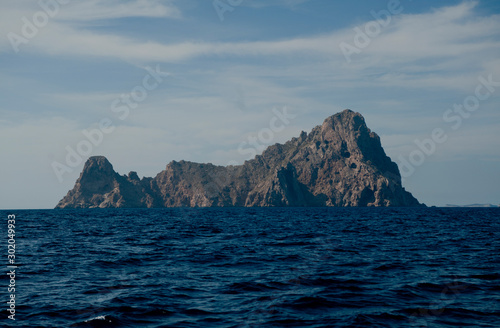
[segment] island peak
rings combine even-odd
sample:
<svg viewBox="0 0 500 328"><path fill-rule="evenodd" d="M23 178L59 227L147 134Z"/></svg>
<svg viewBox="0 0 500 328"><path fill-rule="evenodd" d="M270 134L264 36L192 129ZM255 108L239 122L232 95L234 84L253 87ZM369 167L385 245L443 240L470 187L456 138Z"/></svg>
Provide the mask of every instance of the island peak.
<svg viewBox="0 0 500 328"><path fill-rule="evenodd" d="M401 178L397 165L385 154L378 136L367 127L363 115L348 109L325 119L322 125L317 126L308 133L302 131L299 137L285 143L270 146L261 154L241 165L223 167L207 163L197 163L186 161L172 161L156 177L140 179L135 171L122 176L113 170L111 163L103 156L93 156L88 159L80 176L72 190L57 204L56 208L133 207L157 207L268 206L423 206L401 186Z"/></svg>

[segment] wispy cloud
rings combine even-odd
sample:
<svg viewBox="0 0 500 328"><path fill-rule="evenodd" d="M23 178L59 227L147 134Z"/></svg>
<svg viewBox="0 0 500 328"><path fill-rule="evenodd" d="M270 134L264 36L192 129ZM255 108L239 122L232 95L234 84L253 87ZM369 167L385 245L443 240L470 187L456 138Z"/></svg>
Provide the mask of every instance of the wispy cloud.
<svg viewBox="0 0 500 328"><path fill-rule="evenodd" d="M398 84L404 82L414 85L413 71L429 70L433 69L439 71L457 69L462 72L465 65L479 65L476 55L480 54L485 58L493 58L500 50L498 35L500 28L500 17L496 15L478 18L474 14L475 2L466 2L456 6L442 8L433 12L424 14L405 14L394 18L394 22L385 30L346 68L343 55L339 48L339 43L352 40L355 32L350 28L321 35L272 41L242 42L215 42L191 41L170 44L93 31L78 27L71 27L59 21L47 27L47 32L33 41L32 50L52 56L107 57L132 62L158 62L171 63L187 61L198 58L230 56L235 60L258 56L317 57L332 61L332 66L350 71L384 70L391 75L381 76L380 81ZM94 7L108 8L109 10L95 11L107 17L125 15L131 15L133 11L138 15L164 14L173 11L154 1L138 1L125 4L123 10L114 11L118 5L117 0L105 5L102 1L95 0L81 5L82 19L90 19ZM61 17L71 18L80 11L74 8ZM393 68L400 66L405 69L395 74L390 72ZM436 78L432 78L433 82L442 83ZM159 6L164 10L155 10Z"/></svg>
<svg viewBox="0 0 500 328"><path fill-rule="evenodd" d="M262 8L270 6L284 6L292 9L302 4L312 1L313 0L255 0L251 1L242 1L241 6L251 7L256 8Z"/></svg>
<svg viewBox="0 0 500 328"><path fill-rule="evenodd" d="M46 1L4 0L0 12L0 32L2 36L0 40L0 52L12 50L12 35L9 39L9 34L15 33L18 38L32 39L24 31L29 30L30 35L36 29L36 38L41 36L49 39L69 35L77 37L76 33L70 33L72 25L82 28L88 25L93 26L99 21L108 21L113 19L137 17L150 18L172 18L177 19L182 17L181 11L174 5L174 0L97 0L61 2L55 1ZM35 16L43 24L35 23ZM82 29L82 38L88 35ZM49 30L43 33L39 33L40 30ZM68 40L65 36L61 41ZM31 27L25 28L28 23ZM50 26L55 28L50 30Z"/></svg>
<svg viewBox="0 0 500 328"><path fill-rule="evenodd" d="M85 0L71 3L65 7L57 17L57 20L65 20L69 22L78 21L91 21L109 19L114 19L132 17L173 18L181 18L181 12L173 3L173 1L149 0L131 0L127 1L119 0Z"/></svg>

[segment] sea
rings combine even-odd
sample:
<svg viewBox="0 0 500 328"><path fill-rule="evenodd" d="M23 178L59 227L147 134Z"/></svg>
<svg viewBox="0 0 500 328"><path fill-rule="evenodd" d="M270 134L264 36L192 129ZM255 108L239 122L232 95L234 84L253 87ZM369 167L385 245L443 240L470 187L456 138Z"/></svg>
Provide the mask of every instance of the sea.
<svg viewBox="0 0 500 328"><path fill-rule="evenodd" d="M224 327L228 328L269 327L500 327L500 208L173 208L165 209L1 210L3 241L4 272L0 281L2 312L0 327ZM15 225L8 228L8 215L15 215ZM13 309L10 301L13 293L15 301Z"/></svg>

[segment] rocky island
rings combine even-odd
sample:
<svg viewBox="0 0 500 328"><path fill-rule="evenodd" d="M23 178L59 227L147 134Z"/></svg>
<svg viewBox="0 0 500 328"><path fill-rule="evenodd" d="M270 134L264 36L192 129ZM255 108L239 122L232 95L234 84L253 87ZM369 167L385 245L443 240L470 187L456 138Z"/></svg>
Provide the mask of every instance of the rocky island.
<svg viewBox="0 0 500 328"><path fill-rule="evenodd" d="M88 159L73 189L57 204L56 208L109 208L126 207L130 208L177 207L230 207L313 206L425 206L402 187L400 174L397 166L384 152L379 137L367 127L361 114L347 110L327 118L322 125L317 126L308 134L304 132L284 144L271 145L260 155L237 166L220 166L183 161L172 161L155 178L145 177L140 179L135 171L125 176L115 172L110 162L103 156L95 156Z"/></svg>

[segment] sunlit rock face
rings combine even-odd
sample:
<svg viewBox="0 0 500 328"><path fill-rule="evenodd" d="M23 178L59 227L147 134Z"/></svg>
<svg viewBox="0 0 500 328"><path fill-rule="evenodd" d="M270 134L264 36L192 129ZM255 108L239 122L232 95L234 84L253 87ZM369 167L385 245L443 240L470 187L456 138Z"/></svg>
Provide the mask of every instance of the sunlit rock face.
<svg viewBox="0 0 500 328"><path fill-rule="evenodd" d="M239 166L219 166L182 161L169 163L156 177L140 179L134 171L125 176L119 175L104 156L90 157L73 189L57 204L56 208L165 207L256 206L260 207L283 206L424 206L401 186L401 177L397 166L384 152L379 137L366 126L364 119L360 114L349 110L345 110L326 119L323 124L315 127L309 134L302 132L300 136L282 144L276 144L267 148L263 153Z"/></svg>

